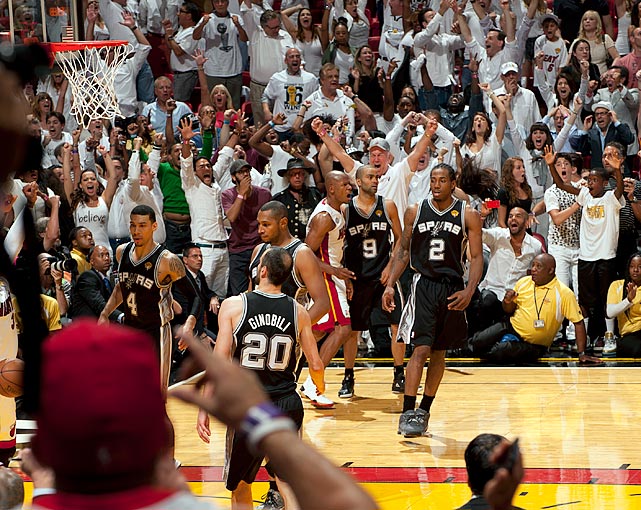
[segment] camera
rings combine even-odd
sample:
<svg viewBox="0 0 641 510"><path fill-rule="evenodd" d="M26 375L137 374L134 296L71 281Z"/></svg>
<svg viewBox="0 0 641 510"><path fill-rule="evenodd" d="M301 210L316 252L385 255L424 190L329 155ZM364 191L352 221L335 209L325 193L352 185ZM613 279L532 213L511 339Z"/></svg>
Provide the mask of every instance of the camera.
<svg viewBox="0 0 641 510"><path fill-rule="evenodd" d="M72 258L61 260L55 257L46 257L50 264L50 268L60 272L64 272L65 271L69 272L73 272L77 270L78 266L77 262Z"/></svg>
<svg viewBox="0 0 641 510"><path fill-rule="evenodd" d="M190 113L183 115L179 120L179 126L181 121L184 119L188 119L191 120L192 124L192 129L195 133L200 127L199 119L197 115L192 113Z"/></svg>

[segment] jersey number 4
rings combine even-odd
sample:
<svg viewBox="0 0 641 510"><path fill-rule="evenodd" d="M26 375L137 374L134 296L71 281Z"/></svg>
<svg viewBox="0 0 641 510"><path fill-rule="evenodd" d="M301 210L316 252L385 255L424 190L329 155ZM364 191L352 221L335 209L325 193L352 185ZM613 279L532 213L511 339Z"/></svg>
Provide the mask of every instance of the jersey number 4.
<svg viewBox="0 0 641 510"><path fill-rule="evenodd" d="M136 299L136 295L133 291L127 295L126 303L129 308L130 312L132 316L138 316Z"/></svg>
<svg viewBox="0 0 641 510"><path fill-rule="evenodd" d="M289 335L275 335L269 338L264 333L247 333L243 338L243 345L240 358L240 365L247 368L255 370L264 370L266 365L268 369L275 371L281 371L286 369L289 364L293 348L294 341Z"/></svg>

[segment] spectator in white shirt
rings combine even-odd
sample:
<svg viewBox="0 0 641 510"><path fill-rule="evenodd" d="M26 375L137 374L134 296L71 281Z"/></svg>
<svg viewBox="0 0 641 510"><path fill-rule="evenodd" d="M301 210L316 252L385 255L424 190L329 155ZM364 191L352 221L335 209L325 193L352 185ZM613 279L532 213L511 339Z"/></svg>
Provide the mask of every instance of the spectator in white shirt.
<svg viewBox="0 0 641 510"><path fill-rule="evenodd" d="M227 248L227 234L223 223L225 218L221 198L222 191L219 182L222 174L226 173L232 162L233 154L233 145L237 140L237 136L232 136L220 151L214 169L206 157L193 157L188 144L182 143L181 164L181 183L190 210L192 242L201 249L203 260L202 270L209 286L217 296L225 296L227 292L227 284L229 269L229 254ZM185 121L180 128L183 141L192 139L194 135L190 121ZM202 119L205 128L210 127L213 117L205 115Z"/></svg>
<svg viewBox="0 0 641 510"><path fill-rule="evenodd" d="M262 99L262 106L264 118L268 122L272 120L273 116L282 113L286 116L284 124L271 126L278 132L280 140L291 137L291 129L297 116L300 112L303 100L313 93L318 87L318 80L314 75L301 68L301 53L298 48L294 47L288 49L285 55L285 61L286 69L273 75L264 91Z"/></svg>
<svg viewBox="0 0 641 510"><path fill-rule="evenodd" d="M518 280L526 275L534 258L542 252L542 245L538 240L526 232L528 221L528 212L519 207L515 207L510 210L506 228L498 227L483 229L483 245L489 252L489 262L486 275L479 285L480 294L476 296L468 318L472 329L471 333L483 330L502 319L504 314L501 303L507 290L512 289Z"/></svg>
<svg viewBox="0 0 641 510"><path fill-rule="evenodd" d="M262 107L262 96L271 76L285 68L284 56L288 48L296 46L293 39L286 31L281 29L281 23L279 14L271 10L264 11L249 0L245 0L241 7L241 11L249 39L250 73L251 77L250 86L250 97L255 126L265 122Z"/></svg>
<svg viewBox="0 0 641 510"><path fill-rule="evenodd" d="M192 2L184 2L178 13L178 20L179 26L178 31L174 30L170 18L162 21L165 32L165 41L170 53L170 65L174 78L174 95L176 100L185 102L190 100L194 88L198 80L197 65L192 56L199 44L193 37L194 28L201 18L200 8Z"/></svg>
<svg viewBox="0 0 641 510"><path fill-rule="evenodd" d="M301 113L306 121L319 114L330 115L337 119L347 116L348 126L346 136L348 145L350 143L355 132L354 109L354 102L339 89L339 69L333 64L329 63L323 65L320 72L320 88L307 97L294 124L294 129L297 129L302 123Z"/></svg>
<svg viewBox="0 0 641 510"><path fill-rule="evenodd" d="M123 211L125 218L129 218L131 210L138 205L146 205L152 208L156 214L157 219L162 217L163 203L163 197L162 192L149 165L140 161L140 150L143 142L141 137L134 138L132 153L129 162L129 169L127 177L124 181L124 188L126 199ZM164 243L166 239L166 233L164 221L158 221L156 229L153 234L154 241L158 243ZM157 142L161 143L162 135L156 134ZM128 222L126 224L128 228Z"/></svg>
<svg viewBox="0 0 641 510"><path fill-rule="evenodd" d="M243 62L240 46L240 42L248 42L248 36L244 27L245 23L243 19L235 14L231 14L228 9L229 5L229 0L213 0L214 12L204 15L193 31L193 39L198 40L205 38L205 55L207 59L204 63L204 70L207 77L208 89L212 90L216 85L224 85L231 94L234 108L239 108L241 95Z"/></svg>
<svg viewBox="0 0 641 510"><path fill-rule="evenodd" d="M127 41L134 46L138 39L133 28L138 28L135 24L131 27L122 23L123 15L128 12L134 12L129 8L127 0L99 0L99 9L112 40L122 40ZM145 55L144 60L138 72L134 78L138 80L138 75L142 75L139 83L137 96L142 101L149 102L153 101L153 74ZM136 17L132 14L134 21Z"/></svg>
<svg viewBox="0 0 641 510"><path fill-rule="evenodd" d="M496 96L502 96L507 94L511 94L511 107L513 118L523 133L527 133L531 125L541 120L541 117L536 98L533 92L519 85L520 76L519 73L519 66L514 62L506 62L500 66L501 79L504 85L495 91Z"/></svg>
<svg viewBox="0 0 641 510"><path fill-rule="evenodd" d="M502 15L501 19L505 27L504 31L491 28L487 34L484 47L473 36L466 18L455 2L452 7L456 12L459 25L467 50L479 63L479 82L484 83L490 83L491 87L495 89L501 87L500 72L501 65L507 62L521 62L525 51L525 39L533 22L529 16L532 9L528 9L528 16L523 21L517 33L515 29L515 24L509 6L509 1L501 0ZM532 2L531 8L536 9L537 2Z"/></svg>
<svg viewBox="0 0 641 510"><path fill-rule="evenodd" d="M143 33L135 24L135 20L132 14L127 12L123 12L121 25L129 27L135 39L132 43L134 51L131 58L127 58L121 66L117 69L114 80L114 87L122 117L131 117L137 114L140 110L141 106L138 100L138 96L136 88L136 78L143 67L148 64L146 59L151 50L151 45ZM113 55L113 50L110 50L110 55Z"/></svg>

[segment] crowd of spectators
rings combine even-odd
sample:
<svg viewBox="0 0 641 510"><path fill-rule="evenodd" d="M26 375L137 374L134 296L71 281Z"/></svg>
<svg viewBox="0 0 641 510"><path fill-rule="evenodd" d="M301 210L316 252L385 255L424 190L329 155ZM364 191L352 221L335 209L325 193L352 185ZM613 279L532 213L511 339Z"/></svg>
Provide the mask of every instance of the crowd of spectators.
<svg viewBox="0 0 641 510"><path fill-rule="evenodd" d="M469 201L483 216L486 274L469 312L470 335L507 319L505 296L529 271L533 258L543 251L553 255L558 281L573 290L587 324L588 347L600 351L618 330L611 307L629 299L626 318L636 306L630 289L630 257L636 254L641 214L637 131L641 50L640 2L592 0L529 1L384 0L377 3L361 0L289 1L214 0L208 13L195 3L112 0L91 1L83 7L85 40L123 40L131 44L131 56L115 75L115 91L122 117L94 121L83 131L71 112L75 102L69 82L59 68L23 89L29 131L42 146L42 160L17 174L6 190L13 202L3 225L8 231L26 209L34 217L41 240L42 289L65 324L75 316L98 315L101 300L107 298L118 276L111 262L117 246L130 240L127 217L136 204L150 205L160 220L154 239L182 257L192 256L184 248L199 248L208 295L219 300L246 290L248 259L258 242L256 212L273 197L287 206L292 234L304 241L308 218L325 193L324 175L336 168L352 175L361 163L371 164L382 173L378 193L396 202L401 218L407 206L428 196L431 168L443 161L457 169L458 197ZM542 341L544 350L553 345L572 350L575 324L569 321ZM431 119L439 125L424 151L414 150ZM626 281L616 294L609 288L613 281ZM311 125L319 117L329 137ZM20 236L14 235L14 252L20 251ZM86 270L96 275L79 279ZM634 321L624 321L626 333Z"/></svg>

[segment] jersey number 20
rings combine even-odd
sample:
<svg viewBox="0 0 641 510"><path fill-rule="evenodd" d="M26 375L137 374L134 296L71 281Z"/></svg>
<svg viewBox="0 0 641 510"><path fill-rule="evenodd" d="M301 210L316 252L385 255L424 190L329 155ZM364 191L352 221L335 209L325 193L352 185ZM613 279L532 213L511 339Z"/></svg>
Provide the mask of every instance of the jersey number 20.
<svg viewBox="0 0 641 510"><path fill-rule="evenodd" d="M241 366L251 369L258 370L264 370L266 365L270 370L277 371L281 371L286 369L289 363L293 346L293 339L287 335L275 335L269 338L264 333L247 333L243 338L243 346L241 351L240 362Z"/></svg>

